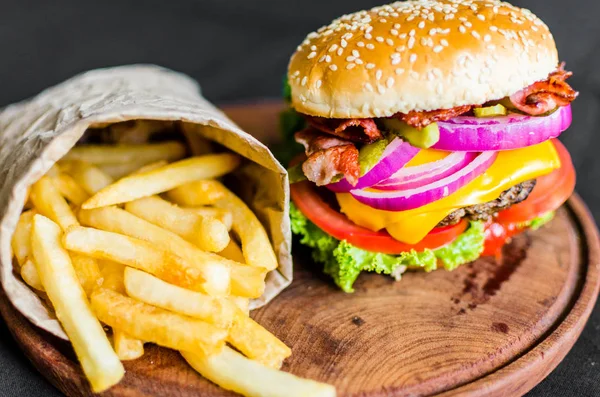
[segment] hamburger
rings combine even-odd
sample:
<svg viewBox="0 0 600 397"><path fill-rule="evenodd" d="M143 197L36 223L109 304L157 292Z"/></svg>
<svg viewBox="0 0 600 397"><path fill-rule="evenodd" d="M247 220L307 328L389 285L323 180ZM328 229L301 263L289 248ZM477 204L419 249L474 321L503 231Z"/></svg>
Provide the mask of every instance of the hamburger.
<svg viewBox="0 0 600 397"><path fill-rule="evenodd" d="M383 273L399 279L406 269L452 270L481 256L497 256L513 235L544 225L573 192L576 175L567 149L556 139L571 124L571 103L578 95L566 81L571 75L559 61L554 39L547 26L531 12L496 0L415 0L390 4L343 16L307 36L289 60L286 94L290 107L281 115L285 132L296 142L289 145L302 151L290 164L292 230L343 291L352 292L354 281L363 270Z"/></svg>

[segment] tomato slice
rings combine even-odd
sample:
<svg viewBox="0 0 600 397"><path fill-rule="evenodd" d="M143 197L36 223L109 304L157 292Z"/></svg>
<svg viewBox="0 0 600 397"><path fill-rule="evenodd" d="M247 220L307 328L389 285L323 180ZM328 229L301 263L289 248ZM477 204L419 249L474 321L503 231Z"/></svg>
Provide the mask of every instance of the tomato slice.
<svg viewBox="0 0 600 397"><path fill-rule="evenodd" d="M570 197L574 190L576 177L574 168L569 153L562 143L556 139L552 140L557 150L561 163L561 167L546 175L539 177L534 188L528 198L522 202L514 205L498 214L496 221L502 223L519 223L526 222L558 208Z"/></svg>
<svg viewBox="0 0 600 397"><path fill-rule="evenodd" d="M417 251L439 248L451 242L466 230L468 223L465 219L455 225L433 229L425 238L418 243L413 245L403 243L393 238L385 231L375 232L357 225L351 221L343 214L335 210L324 201L317 191L315 186L308 180L290 185L291 198L300 211L313 223L328 234L340 240L344 240L357 247L369 251L390 254L399 254L413 249Z"/></svg>

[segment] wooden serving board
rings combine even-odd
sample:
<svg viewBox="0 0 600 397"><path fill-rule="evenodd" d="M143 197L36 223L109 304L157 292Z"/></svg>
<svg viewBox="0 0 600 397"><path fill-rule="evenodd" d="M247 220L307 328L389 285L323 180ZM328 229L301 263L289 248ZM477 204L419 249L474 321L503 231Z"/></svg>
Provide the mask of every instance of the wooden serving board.
<svg viewBox="0 0 600 397"><path fill-rule="evenodd" d="M500 396L524 394L551 372L565 356L580 334L596 300L600 283L600 252L598 231L582 200L575 194L547 227L518 236L504 251L504 258L499 264L491 259L482 259L451 272L407 273L398 284L389 277L371 274L360 276L354 294L346 294L338 290L300 246L295 246L295 282L267 306L253 312L251 316L293 348L293 353L282 368L298 375L334 384L340 396L391 396L440 394L446 396ZM191 370L176 352L148 344L144 357L124 364L127 372L122 382L102 395L109 396L229 396L234 394L220 389ZM0 292L0 310L15 339L39 371L67 396L89 396L91 392L69 345L34 327L12 307L4 294ZM227 112L246 130L268 143L277 137L277 114L282 104L271 103L227 107Z"/></svg>

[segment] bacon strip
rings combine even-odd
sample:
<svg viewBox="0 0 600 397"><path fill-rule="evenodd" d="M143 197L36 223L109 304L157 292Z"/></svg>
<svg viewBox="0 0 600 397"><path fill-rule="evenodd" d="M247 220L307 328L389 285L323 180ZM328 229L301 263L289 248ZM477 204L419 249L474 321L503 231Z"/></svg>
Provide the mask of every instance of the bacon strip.
<svg viewBox="0 0 600 397"><path fill-rule="evenodd" d="M579 93L571 88L569 84L564 81L572 76L572 72L564 71L564 61L556 71L552 72L546 80L537 82L510 96L511 103L518 109L530 115L541 115L554 109L558 106L565 106L571 103L577 97Z"/></svg>
<svg viewBox="0 0 600 397"><path fill-rule="evenodd" d="M411 111L407 113L397 113L391 117L397 118L414 127L419 129L423 128L432 123L440 121L445 121L470 111L472 107L471 105L466 105L464 106L460 106L448 109L442 109L430 111Z"/></svg>
<svg viewBox="0 0 600 397"><path fill-rule="evenodd" d="M346 139L353 142L359 142L370 143L383 138L382 134L373 119L369 118L365 119L331 119L320 117L306 116L308 123L315 128L320 131Z"/></svg>
<svg viewBox="0 0 600 397"><path fill-rule="evenodd" d="M354 186L358 181L360 170L358 160L358 150L353 142L324 134L317 130L310 127L295 134L295 140L304 146L307 157L302 166L303 171L307 178L318 186L326 185L332 183L336 177L343 175L349 183Z"/></svg>

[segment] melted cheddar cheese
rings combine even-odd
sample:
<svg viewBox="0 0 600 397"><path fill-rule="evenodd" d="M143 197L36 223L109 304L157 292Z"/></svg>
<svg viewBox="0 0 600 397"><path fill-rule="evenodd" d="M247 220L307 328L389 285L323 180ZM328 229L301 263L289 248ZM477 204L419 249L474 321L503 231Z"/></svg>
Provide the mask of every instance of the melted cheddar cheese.
<svg viewBox="0 0 600 397"><path fill-rule="evenodd" d="M560 160L552 141L547 141L540 144L520 149L499 152L495 161L484 173L454 193L444 198L415 209L404 211L387 211L374 209L357 201L348 193L342 193L336 194L341 210L350 220L359 225L377 231L385 228L396 239L407 244L416 244L421 240L441 221L454 210L464 207L483 203L494 200L499 197L502 192L519 183L545 175L560 167ZM428 149L420 151L407 165L413 166L435 161L444 157L447 153Z"/></svg>

